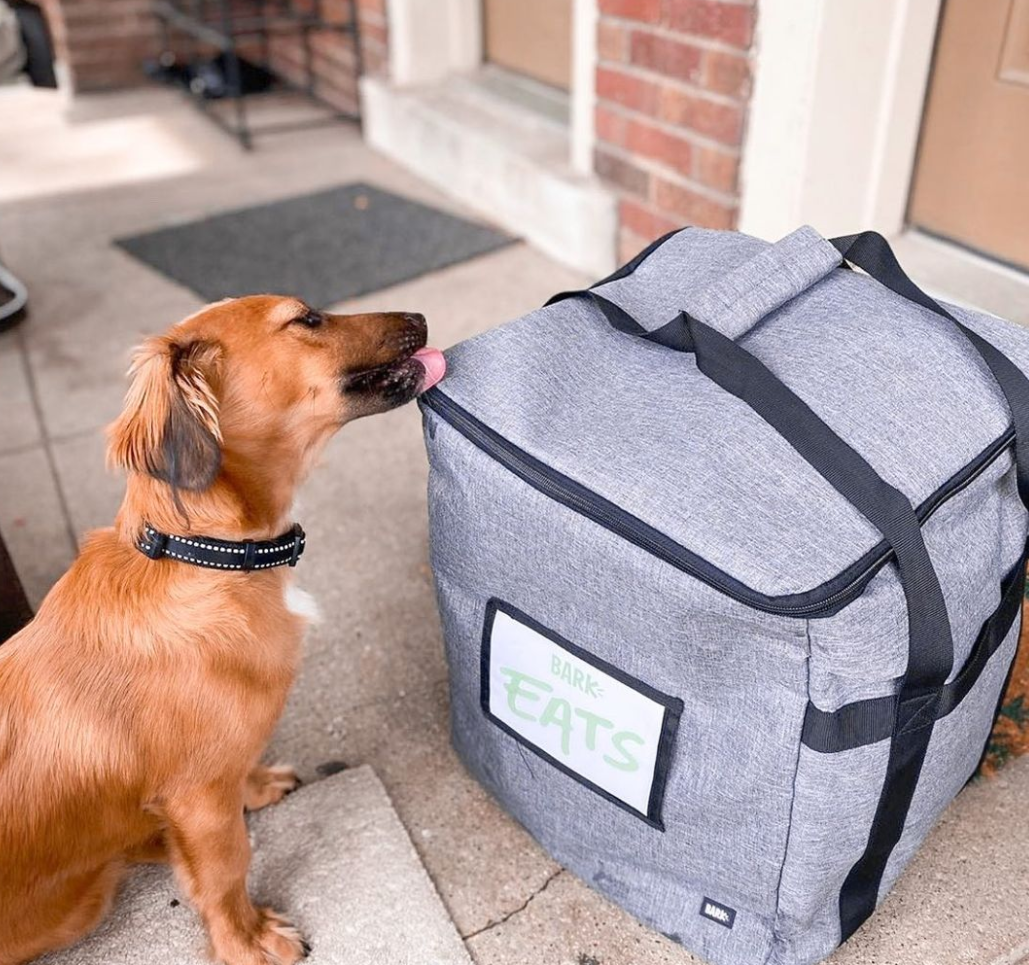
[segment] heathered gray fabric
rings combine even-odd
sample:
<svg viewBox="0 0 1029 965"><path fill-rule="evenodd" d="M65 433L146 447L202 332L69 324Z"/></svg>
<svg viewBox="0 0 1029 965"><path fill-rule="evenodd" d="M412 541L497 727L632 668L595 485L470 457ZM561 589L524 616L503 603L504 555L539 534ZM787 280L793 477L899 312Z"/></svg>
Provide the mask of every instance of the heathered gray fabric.
<svg viewBox="0 0 1029 965"><path fill-rule="evenodd" d="M448 355L447 394L506 438L637 516L755 590L772 595L795 593L818 587L881 540L880 535L761 418L698 372L691 358L613 331L595 309L577 300L551 306L457 346ZM889 480L918 504L1005 431L1010 420L997 387L953 326L859 274L839 269L776 311L741 340ZM666 322L707 283L765 247L761 242L728 233L689 228L657 250L631 276L600 289L651 328ZM1029 367L1029 333L1001 323L1004 335L996 341L1018 364ZM999 323L964 314L981 333L991 338ZM639 486L638 466L647 465L647 486Z"/></svg>
<svg viewBox="0 0 1029 965"><path fill-rule="evenodd" d="M832 711L850 702L897 693L909 654L906 603L894 566L883 566L848 606L807 620L751 609L551 499L497 463L432 411L426 411L432 555L451 675L454 743L470 769L558 860L635 914L716 965L810 965L830 953L840 940L839 891L865 847L886 774L890 740L835 754L814 752L801 741L806 706ZM751 410L699 374L691 358L614 332L582 301L564 301L452 349L443 392L503 437L635 515L757 591L776 595L811 590L833 579L881 541L878 533ZM924 501L1006 431L1010 415L988 372L946 322L853 272L838 270L836 250L805 228L774 248L746 236L692 229L672 238L627 277L603 289L652 329L683 308L739 339L916 504ZM685 703L667 782L661 833L556 769L489 722L480 708L480 657L487 602L498 597L600 659ZM930 515L922 531L946 600L954 638L956 676L999 598L1000 582L1021 555L1027 531L1010 452L1004 452ZM880 896L885 895L936 819L976 766L1016 642L1016 626L965 700L936 726L905 832L886 869ZM958 312L965 322L1029 369L1029 334L988 316ZM737 910L732 930L699 916L703 897Z"/></svg>
<svg viewBox="0 0 1029 965"><path fill-rule="evenodd" d="M701 892L739 910L731 941L746 950L739 962L758 961L769 941L778 876L784 853L798 737L806 700L806 644L804 622L778 619L737 604L542 495L482 455L466 439L429 412L432 555L450 667L454 743L471 770L558 860L643 919L717 961L727 953L707 943L725 943L724 928L698 917ZM494 594L530 614L541 623L657 689L680 694L686 680L692 688L679 727L678 746L689 753L690 767L673 769L667 787L663 834L543 762L484 720L480 707L480 646L486 602ZM691 868L704 869L693 885L696 901L681 890L690 887ZM735 708L727 722L725 706Z"/></svg>
<svg viewBox="0 0 1029 965"><path fill-rule="evenodd" d="M682 304L690 314L712 326L728 337L738 339L765 317L801 292L807 290L843 262L840 253L814 230L805 226L797 230L695 295L691 294Z"/></svg>
<svg viewBox="0 0 1029 965"><path fill-rule="evenodd" d="M982 623L999 604L1000 579L1020 556L1025 540L1025 513L1018 498L1013 459L1007 452L970 486L944 503L923 527L924 538L945 595L954 638L955 658L951 679L958 673L968 656ZM887 567L871 581L862 596L834 618L811 620L809 634L811 650L810 687L812 702L822 710L833 711L850 702L894 693L907 664L907 613L902 589L893 567Z"/></svg>
<svg viewBox="0 0 1029 965"><path fill-rule="evenodd" d="M885 897L951 799L958 793L975 771L990 733L999 696L1017 647L1020 621L1016 620L1003 645L992 657L986 669L958 709L938 722L934 728L921 778L913 800L901 840L891 855L880 889L880 900Z"/></svg>
<svg viewBox="0 0 1029 965"><path fill-rule="evenodd" d="M884 741L841 753L824 755L801 746L789 832L789 851L784 862L778 898L778 911L774 949L770 961L776 965L819 961L838 945L840 938L838 895L848 872L864 851L886 771L890 742Z"/></svg>

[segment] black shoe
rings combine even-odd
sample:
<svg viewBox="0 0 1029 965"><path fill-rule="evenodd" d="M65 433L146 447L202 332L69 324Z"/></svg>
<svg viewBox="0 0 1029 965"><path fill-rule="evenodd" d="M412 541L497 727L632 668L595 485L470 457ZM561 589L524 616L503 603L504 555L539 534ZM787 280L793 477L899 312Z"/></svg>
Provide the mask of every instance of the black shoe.
<svg viewBox="0 0 1029 965"><path fill-rule="evenodd" d="M0 333L14 327L25 318L27 307L27 291L23 283L7 270L0 261Z"/></svg>

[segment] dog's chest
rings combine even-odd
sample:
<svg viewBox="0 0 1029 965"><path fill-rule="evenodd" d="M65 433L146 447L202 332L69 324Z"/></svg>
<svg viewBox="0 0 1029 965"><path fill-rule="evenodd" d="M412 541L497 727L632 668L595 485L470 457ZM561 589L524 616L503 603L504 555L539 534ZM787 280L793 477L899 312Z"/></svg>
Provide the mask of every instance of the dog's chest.
<svg viewBox="0 0 1029 965"><path fill-rule="evenodd" d="M287 610L294 615L300 617L309 623L320 623L321 615L317 602L311 594L299 587L295 583L289 582L284 588L284 599Z"/></svg>

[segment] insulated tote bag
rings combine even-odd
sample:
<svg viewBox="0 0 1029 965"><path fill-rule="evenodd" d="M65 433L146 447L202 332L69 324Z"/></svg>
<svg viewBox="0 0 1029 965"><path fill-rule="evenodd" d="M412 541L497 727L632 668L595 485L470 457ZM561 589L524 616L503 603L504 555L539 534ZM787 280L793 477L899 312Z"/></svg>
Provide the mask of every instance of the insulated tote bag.
<svg viewBox="0 0 1029 965"><path fill-rule="evenodd" d="M555 858L614 901L716 965L805 965L825 957L873 912L981 758L1016 647L1025 566L1029 485L1029 332L995 317L935 302L905 276L883 238L871 232L829 241L805 227L773 245L737 233L688 228L665 237L589 291L562 293L545 307L451 349L448 379L422 397L428 453L432 558L451 676L453 741L469 769Z"/></svg>

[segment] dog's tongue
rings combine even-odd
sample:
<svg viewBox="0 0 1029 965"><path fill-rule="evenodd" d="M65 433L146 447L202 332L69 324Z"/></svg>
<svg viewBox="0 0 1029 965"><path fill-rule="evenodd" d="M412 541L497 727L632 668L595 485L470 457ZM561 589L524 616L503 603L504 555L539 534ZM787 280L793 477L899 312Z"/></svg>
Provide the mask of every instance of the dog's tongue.
<svg viewBox="0 0 1029 965"><path fill-rule="evenodd" d="M439 382L444 376L446 369L446 361L441 351L435 348L426 347L416 351L412 357L420 363L425 370L425 374L420 391L424 392Z"/></svg>

